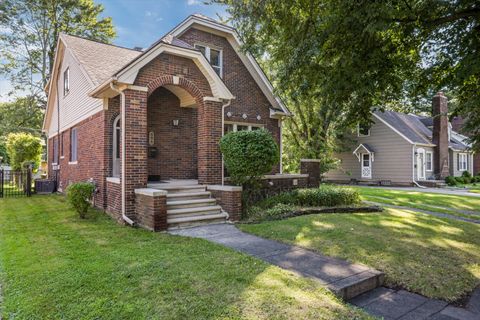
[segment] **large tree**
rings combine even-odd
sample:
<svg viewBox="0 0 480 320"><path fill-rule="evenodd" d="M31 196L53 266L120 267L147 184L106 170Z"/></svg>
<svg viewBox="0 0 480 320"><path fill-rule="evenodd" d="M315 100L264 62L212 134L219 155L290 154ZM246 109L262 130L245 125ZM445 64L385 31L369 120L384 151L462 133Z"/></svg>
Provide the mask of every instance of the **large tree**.
<svg viewBox="0 0 480 320"><path fill-rule="evenodd" d="M452 1L432 0L355 1L345 0L292 0L288 1L266 0L259 1L235 0L213 0L213 2L227 4L232 23L240 32L245 42L245 47L257 56L268 57L276 70L276 81L280 92L291 92L292 84L296 87L295 94L305 97L321 95L323 101L322 108L340 110L345 126L368 119L372 108L400 107L410 110L425 109L427 98L436 91L443 90L456 97L457 112L467 116L469 129L477 148L480 148L480 4L477 0Z"/></svg>
<svg viewBox="0 0 480 320"><path fill-rule="evenodd" d="M18 132L28 132L36 136L40 136L41 132L41 127L43 119L43 112L35 103L35 99L32 97L21 97L23 98L18 98L13 101L9 102L0 103L0 137L6 137L9 133Z"/></svg>
<svg viewBox="0 0 480 320"><path fill-rule="evenodd" d="M103 10L103 5L94 4L93 0L1 0L0 5L0 73L6 75L13 85L13 93L22 92L32 97L41 104L45 101L44 88L48 81L51 71L54 59L56 45L60 32L86 37L92 39L108 42L116 35L110 17L99 17Z"/></svg>

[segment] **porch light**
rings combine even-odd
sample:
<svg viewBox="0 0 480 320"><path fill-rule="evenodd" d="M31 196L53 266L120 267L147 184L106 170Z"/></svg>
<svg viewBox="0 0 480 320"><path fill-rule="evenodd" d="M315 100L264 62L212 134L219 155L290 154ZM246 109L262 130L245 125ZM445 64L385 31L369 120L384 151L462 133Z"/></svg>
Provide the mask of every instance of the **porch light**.
<svg viewBox="0 0 480 320"><path fill-rule="evenodd" d="M179 125L179 121L180 120L176 119L174 120L173 121L173 126L177 127Z"/></svg>

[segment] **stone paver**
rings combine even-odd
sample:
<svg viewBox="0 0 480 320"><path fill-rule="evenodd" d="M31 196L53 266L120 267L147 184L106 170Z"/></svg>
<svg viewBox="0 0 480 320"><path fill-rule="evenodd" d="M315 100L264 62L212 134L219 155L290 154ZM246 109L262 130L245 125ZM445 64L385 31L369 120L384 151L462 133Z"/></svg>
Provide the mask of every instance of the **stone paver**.
<svg viewBox="0 0 480 320"><path fill-rule="evenodd" d="M362 265L350 263L344 260L324 256L301 248L262 238L242 232L231 224L217 224L185 229L170 231L171 234L201 238L220 244L261 259L267 262L306 277L312 278L322 283L339 296L347 299L380 286L383 282L383 273Z"/></svg>

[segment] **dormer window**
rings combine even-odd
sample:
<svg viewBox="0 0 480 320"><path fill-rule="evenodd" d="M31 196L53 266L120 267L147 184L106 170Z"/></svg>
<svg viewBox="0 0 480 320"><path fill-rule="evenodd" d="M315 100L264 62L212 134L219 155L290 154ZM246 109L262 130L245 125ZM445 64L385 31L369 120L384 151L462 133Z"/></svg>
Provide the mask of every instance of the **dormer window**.
<svg viewBox="0 0 480 320"><path fill-rule="evenodd" d="M370 127L364 124L359 124L357 128L357 133L358 137L362 137L369 136L370 134Z"/></svg>
<svg viewBox="0 0 480 320"><path fill-rule="evenodd" d="M69 93L70 87L69 72L69 68L68 68L64 71L63 76L63 82L64 96L65 96Z"/></svg>
<svg viewBox="0 0 480 320"><path fill-rule="evenodd" d="M206 58L210 63L216 73L221 77L222 77L222 71L223 66L222 59L222 50L217 49L213 48L203 45L199 44L195 44L195 48L199 50Z"/></svg>

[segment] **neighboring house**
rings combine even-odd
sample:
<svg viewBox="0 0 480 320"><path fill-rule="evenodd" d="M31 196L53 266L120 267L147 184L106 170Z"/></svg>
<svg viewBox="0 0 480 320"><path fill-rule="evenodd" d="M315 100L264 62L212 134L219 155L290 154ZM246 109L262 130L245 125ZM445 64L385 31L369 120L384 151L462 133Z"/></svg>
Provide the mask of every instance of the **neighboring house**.
<svg viewBox="0 0 480 320"><path fill-rule="evenodd" d="M459 116L455 116L451 121L452 127L453 130L462 134L469 136L468 132L464 132L464 121L463 117ZM475 153L473 159L473 172L476 176L480 174L480 153Z"/></svg>
<svg viewBox="0 0 480 320"><path fill-rule="evenodd" d="M433 99L433 117L426 117L389 111L382 112L378 111L373 113L373 124L369 127L359 126L355 139L356 143L351 151L344 152L337 155L340 162L339 167L326 173L324 178L329 181L342 182L349 182L353 180L368 183L389 183L397 185L431 184L432 180L441 180L450 175L459 176L465 171L473 172L473 154L466 141L466 137L452 130L447 117L448 110L446 97L440 92Z"/></svg>
<svg viewBox="0 0 480 320"><path fill-rule="evenodd" d="M97 42L64 34L59 37L51 80L48 85L48 101L43 129L48 136L48 154L49 176L58 175L59 191L64 191L69 183L90 179L98 185L98 192L95 197L95 205L128 222L135 220L136 190L172 179L180 179L203 185L222 185L224 180L222 157L217 143L225 132L266 128L281 147L282 119L291 114L279 98L274 95L272 86L253 57L240 49L241 43L235 29L204 16L192 15L147 49L140 51ZM212 199L198 202L201 207L210 207L211 218L223 218L225 214L212 207ZM272 174L281 172L281 164L273 168ZM150 193L155 196L161 193Z"/></svg>

